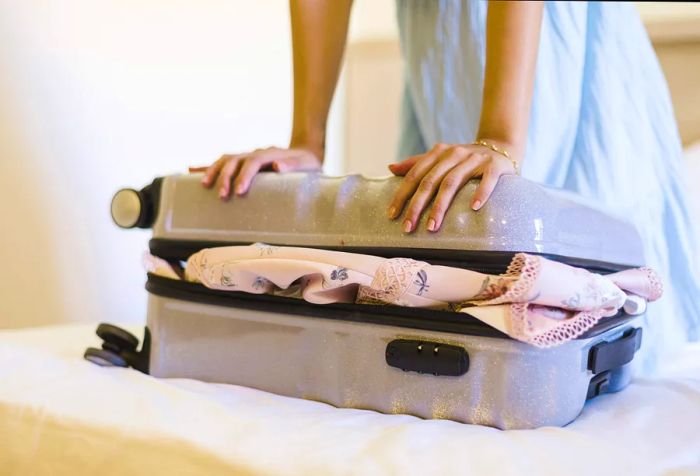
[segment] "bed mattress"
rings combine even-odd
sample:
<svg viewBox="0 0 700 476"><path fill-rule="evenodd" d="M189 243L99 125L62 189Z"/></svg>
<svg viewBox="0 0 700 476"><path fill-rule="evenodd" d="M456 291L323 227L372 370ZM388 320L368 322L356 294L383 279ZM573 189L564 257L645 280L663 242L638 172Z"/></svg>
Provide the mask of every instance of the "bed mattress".
<svg viewBox="0 0 700 476"><path fill-rule="evenodd" d="M93 324L61 326L0 332L0 475L57 475L250 474L293 475L338 474L424 474L653 475L700 475L700 344L689 346L664 363L657 377L635 379L625 392L600 396L586 406L580 418L563 428L545 427L534 430L505 431L444 420L427 420L405 415L386 415L367 410L339 409L326 404L281 396L234 385L209 384L189 379L157 379L131 369L97 367L82 359L82 347L97 343Z"/></svg>

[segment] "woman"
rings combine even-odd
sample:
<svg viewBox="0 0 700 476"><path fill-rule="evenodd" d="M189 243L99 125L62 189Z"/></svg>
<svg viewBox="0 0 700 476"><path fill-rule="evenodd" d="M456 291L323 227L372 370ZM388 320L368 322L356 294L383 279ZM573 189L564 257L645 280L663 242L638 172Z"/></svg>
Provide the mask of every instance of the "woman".
<svg viewBox="0 0 700 476"><path fill-rule="evenodd" d="M422 215L427 230L437 232L456 192L472 177L482 177L470 205L476 211L488 200L501 175L518 173L541 184L565 188L596 200L633 221L643 237L648 265L657 269L668 285L665 297L648 311L646 347L674 349L689 337L697 338L700 321L700 289L696 278L694 240L682 180L682 153L666 83L645 31L632 4L609 3L440 1L398 0L398 18L406 72L400 152L403 161L389 166L393 174L405 177L392 202L385 205L390 219L401 217L405 232L414 231ZM294 121L290 146L224 156L206 170L203 185L216 188L223 199L246 192L256 172L267 167L280 172L321 169L326 122L346 40L351 1L292 0L291 5L294 69ZM647 352L646 369L654 368L653 353Z"/></svg>

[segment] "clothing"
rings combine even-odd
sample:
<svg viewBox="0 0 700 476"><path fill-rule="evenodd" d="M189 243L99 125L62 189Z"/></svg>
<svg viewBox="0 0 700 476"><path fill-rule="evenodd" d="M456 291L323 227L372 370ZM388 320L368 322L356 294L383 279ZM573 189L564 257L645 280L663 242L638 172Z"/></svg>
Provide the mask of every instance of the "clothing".
<svg viewBox="0 0 700 476"><path fill-rule="evenodd" d="M539 347L555 346L577 337L597 323L601 318L615 315L628 299L629 295L652 301L662 296L662 285L651 269L632 269L604 276L524 253L517 254L505 274L496 276L458 268L434 265L406 258L389 259L368 255L306 248L271 246L258 243L250 246L232 246L204 249L188 258L183 278L217 290L292 296L317 304L346 303L393 305L439 309L447 311L459 310L480 319L514 338ZM183 275L164 260L147 255L145 261L148 271L174 280ZM496 312L477 312L473 306L496 307Z"/></svg>
<svg viewBox="0 0 700 476"><path fill-rule="evenodd" d="M521 172L524 177L546 185L567 189L603 204L608 210L628 218L637 226L645 246L646 264L656 269L669 286L664 298L648 308L643 361L646 371L653 371L658 356L678 347L689 338L697 340L700 328L700 292L695 237L683 177L682 151L666 82L642 23L632 3L545 2L526 152ZM397 13L406 73L399 158L420 153L436 143L471 143L475 138L480 113L485 57L485 31L487 2L461 0L398 0Z"/></svg>

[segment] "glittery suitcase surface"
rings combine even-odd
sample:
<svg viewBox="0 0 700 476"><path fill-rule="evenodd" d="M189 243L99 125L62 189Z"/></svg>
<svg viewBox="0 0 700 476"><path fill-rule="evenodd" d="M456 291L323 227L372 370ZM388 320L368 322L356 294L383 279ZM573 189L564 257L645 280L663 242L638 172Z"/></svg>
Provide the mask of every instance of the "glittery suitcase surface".
<svg viewBox="0 0 700 476"><path fill-rule="evenodd" d="M629 383L642 332L641 316L618 315L602 321L582 337L555 348L541 349L513 340L468 315L419 309L348 304L316 305L290 298L211 290L196 284L149 275L146 287L149 292L147 327L139 368L157 377L177 377L247 386L284 395L322 401L338 406L453 420L507 429L565 425L576 418L587 400L603 393L621 390ZM580 201L575 195L543 187L517 177L503 177L491 200L477 213L467 207L477 182L470 183L458 194L439 233L428 233L423 222L412 235L401 232L401 223L386 219L386 207L400 179L265 173L257 176L249 194L223 202L210 190L202 189L199 175L161 177L143 189L118 191L112 205L113 218L122 227L152 228L151 254L170 260L183 260L202 248L232 244L264 243L340 250L390 257L406 257L493 273L503 272L514 252L535 253L602 273L643 265L642 245L635 229L626 222Z"/></svg>

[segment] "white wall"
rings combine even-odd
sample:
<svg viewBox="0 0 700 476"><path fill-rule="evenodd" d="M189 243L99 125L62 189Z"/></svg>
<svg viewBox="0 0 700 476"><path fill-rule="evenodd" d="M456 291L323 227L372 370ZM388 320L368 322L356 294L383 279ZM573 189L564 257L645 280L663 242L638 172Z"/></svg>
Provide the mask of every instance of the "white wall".
<svg viewBox="0 0 700 476"><path fill-rule="evenodd" d="M146 308L140 257L147 244L148 232L118 230L111 223L107 209L113 192L123 186L142 186L155 176L185 170L188 165L209 163L221 154L272 144L284 145L288 138L291 113L291 55L287 0L212 0L196 2L180 0L0 0L0 264L0 328L73 321L142 321ZM371 36L393 24L393 0L357 0L351 28L351 38ZM327 172L336 173L342 170L342 107L334 103L329 132Z"/></svg>
<svg viewBox="0 0 700 476"><path fill-rule="evenodd" d="M114 0L0 1L0 218L0 259L3 269L0 287L0 327L11 327L53 322L97 320L142 320L146 303L139 257L146 246L147 232L120 232L110 222L108 208L112 193L121 186L141 186L157 175L185 170L187 165L209 163L224 152L243 150L271 143L284 144L288 137L291 100L288 6L284 0L258 2L224 0L203 2Z"/></svg>

